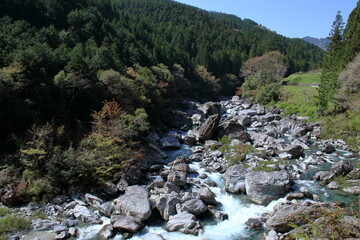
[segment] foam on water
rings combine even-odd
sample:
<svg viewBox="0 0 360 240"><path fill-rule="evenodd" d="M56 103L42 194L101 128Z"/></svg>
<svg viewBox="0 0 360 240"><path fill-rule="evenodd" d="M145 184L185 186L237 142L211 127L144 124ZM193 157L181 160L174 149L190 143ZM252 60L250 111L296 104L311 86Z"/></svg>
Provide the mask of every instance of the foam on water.
<svg viewBox="0 0 360 240"><path fill-rule="evenodd" d="M209 188L216 194L216 200L221 203L220 211L228 214L229 219L214 225L208 225L204 227L203 233L198 236L187 235L177 232L169 233L159 226L154 227L150 227L133 237L132 240L140 240L142 236L148 232L160 234L166 239L171 240L190 240L194 239L211 240L226 240L246 238L250 237L251 233L248 232L245 223L250 217L260 217L263 213L272 211L273 206L285 199L280 199L272 202L266 207L253 204L244 203L241 199L234 195L228 193L223 190L224 183L222 174L216 172L214 173L207 173L198 163L194 163L189 166L199 172L199 174L206 173L210 179L217 183L218 187L213 187Z"/></svg>
<svg viewBox="0 0 360 240"><path fill-rule="evenodd" d="M103 224L95 224L87 226L81 227L79 228L80 236L77 238L80 240L86 240L93 239L97 239L97 236L103 226L110 224L110 219L105 217L103 217L102 220L103 220Z"/></svg>

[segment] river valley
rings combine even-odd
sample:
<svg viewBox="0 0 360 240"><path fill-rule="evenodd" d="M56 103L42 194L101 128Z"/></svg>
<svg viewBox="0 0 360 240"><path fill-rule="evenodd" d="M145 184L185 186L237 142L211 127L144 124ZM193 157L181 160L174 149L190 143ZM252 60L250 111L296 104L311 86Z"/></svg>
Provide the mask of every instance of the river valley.
<svg viewBox="0 0 360 240"><path fill-rule="evenodd" d="M353 207L357 212L360 190L359 159L342 140L320 140L320 124L308 122L297 116L285 117L281 115L281 111L275 108L266 108L234 96L231 100L201 104L192 102L188 112L184 112L187 124L191 120L191 126L185 124L182 130L174 129L160 137L157 133L150 133L148 139L164 155L164 164L152 165L146 176L147 180L144 184L128 187L126 181L116 184L122 193L106 201L91 194L81 195L71 198L65 197L57 204L49 204L44 207L49 219L33 221L35 232L22 238L32 240L41 231L48 231L49 236L36 239L61 239L60 233L67 239L71 236L70 229L75 229L74 239L169 239L206 239L211 240L234 239L265 239L269 240L284 239L292 228L288 226L290 221L281 224L275 221L283 209L290 209L296 218L296 209L319 208L335 209L339 206L344 207ZM339 176L346 177L345 184L337 181ZM351 220L355 225L360 221L355 218ZM357 230L349 227L353 236Z"/></svg>

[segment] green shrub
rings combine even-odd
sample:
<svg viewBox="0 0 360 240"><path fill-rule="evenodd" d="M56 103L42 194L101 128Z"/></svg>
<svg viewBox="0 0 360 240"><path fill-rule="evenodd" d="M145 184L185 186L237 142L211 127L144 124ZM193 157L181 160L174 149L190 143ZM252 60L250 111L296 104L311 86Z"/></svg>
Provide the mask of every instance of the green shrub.
<svg viewBox="0 0 360 240"><path fill-rule="evenodd" d="M350 183L348 182L346 177L344 176L338 176L334 178L334 180L338 186L342 189L350 186Z"/></svg>
<svg viewBox="0 0 360 240"><path fill-rule="evenodd" d="M272 102L278 101L280 93L279 92L279 86L275 84L270 84L260 88L260 89L257 93L254 100L257 103L259 103L263 105L266 105Z"/></svg>
<svg viewBox="0 0 360 240"><path fill-rule="evenodd" d="M350 131L355 131L360 132L360 115L356 115L358 116L354 116L354 118L350 119L349 123L349 127Z"/></svg>
<svg viewBox="0 0 360 240"><path fill-rule="evenodd" d="M354 239L359 237L358 226L348 226L343 220L345 213L344 209L340 208L333 210L323 211L317 218L311 219L307 216L303 216L304 220L309 224L298 226L294 223L289 226L295 228L294 234L291 234L291 239L302 239L306 240L315 239L328 239L330 240L347 239L349 238Z"/></svg>
<svg viewBox="0 0 360 240"><path fill-rule="evenodd" d="M11 210L9 208L3 207L4 208L0 208L0 217L2 217L6 215L11 213Z"/></svg>
<svg viewBox="0 0 360 240"><path fill-rule="evenodd" d="M38 179L30 183L27 189L27 194L29 194L32 198L33 201L37 201L41 200L46 202L50 200L51 200L53 193L54 189L50 181L46 179Z"/></svg>
<svg viewBox="0 0 360 240"><path fill-rule="evenodd" d="M24 230L29 228L30 226L29 220L28 222L27 220L11 215L7 215L5 216L0 218L0 234L4 234L16 231Z"/></svg>
<svg viewBox="0 0 360 240"><path fill-rule="evenodd" d="M276 169L263 164L261 164L257 166L252 169L254 171L269 172L276 171Z"/></svg>

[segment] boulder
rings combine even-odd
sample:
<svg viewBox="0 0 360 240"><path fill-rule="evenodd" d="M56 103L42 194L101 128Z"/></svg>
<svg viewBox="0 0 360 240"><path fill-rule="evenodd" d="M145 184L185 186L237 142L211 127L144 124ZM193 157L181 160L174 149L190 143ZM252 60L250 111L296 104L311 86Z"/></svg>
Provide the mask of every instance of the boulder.
<svg viewBox="0 0 360 240"><path fill-rule="evenodd" d="M220 115L218 114L217 114L210 116L205 122L205 123L201 125L198 132L199 138L202 141L210 140L215 132L216 129L220 121Z"/></svg>
<svg viewBox="0 0 360 240"><path fill-rule="evenodd" d="M283 151L286 153L290 154L291 156L291 158L297 158L303 155L304 148L302 146L298 145L290 145L286 147Z"/></svg>
<svg viewBox="0 0 360 240"><path fill-rule="evenodd" d="M99 233L100 238L103 239L109 239L114 237L115 236L115 232L113 228L112 224L108 224L104 225L101 229Z"/></svg>
<svg viewBox="0 0 360 240"><path fill-rule="evenodd" d="M267 145L275 147L277 144L277 143L276 139L264 133L260 133L254 132L249 131L250 137L253 142L254 145L257 146L262 146Z"/></svg>
<svg viewBox="0 0 360 240"><path fill-rule="evenodd" d="M205 140L204 146L206 150L213 149L217 148L222 146L223 144L217 141L213 140L207 140L206 142Z"/></svg>
<svg viewBox="0 0 360 240"><path fill-rule="evenodd" d="M178 171L170 170L167 176L167 181L172 183L180 187L182 187L186 186L187 174L187 172L182 171Z"/></svg>
<svg viewBox="0 0 360 240"><path fill-rule="evenodd" d="M117 220L113 223L113 228L116 229L126 232L131 233L135 233L142 229L144 225L141 223L141 219L131 216L119 216Z"/></svg>
<svg viewBox="0 0 360 240"><path fill-rule="evenodd" d="M252 118L250 116L246 115L240 115L237 119L238 123L245 127L247 127L251 125L252 123Z"/></svg>
<svg viewBox="0 0 360 240"><path fill-rule="evenodd" d="M204 115L200 114L196 113L197 114L193 114L191 117L191 118L193 125L199 125L204 121L203 116Z"/></svg>
<svg viewBox="0 0 360 240"><path fill-rule="evenodd" d="M271 202L271 201L283 196L289 191L290 187L290 178L289 174L285 171L274 171L272 172L253 172L245 174L245 184L246 192L249 198L254 202L260 204L266 205Z"/></svg>
<svg viewBox="0 0 360 240"><path fill-rule="evenodd" d="M292 129L294 125L293 119L292 121L289 117L285 117L280 120L280 124L279 127L282 132L285 133Z"/></svg>
<svg viewBox="0 0 360 240"><path fill-rule="evenodd" d="M190 146L194 146L196 144L197 140L196 141L196 136L192 135L187 135L182 138L182 139L184 143Z"/></svg>
<svg viewBox="0 0 360 240"><path fill-rule="evenodd" d="M174 161L169 164L171 170L178 171L189 172L190 169L186 162L186 159L184 157L178 156L180 157L177 157Z"/></svg>
<svg viewBox="0 0 360 240"><path fill-rule="evenodd" d="M152 212L151 211L150 204L148 198L149 193L147 189L143 187L135 185L127 188L125 194L114 200L116 204L115 205L115 209L127 215L133 216L138 218L142 220L146 220L150 217Z"/></svg>
<svg viewBox="0 0 360 240"><path fill-rule="evenodd" d="M100 188L102 192L108 195L113 196L117 194L119 190L118 189L116 185L110 181L108 181L100 185Z"/></svg>
<svg viewBox="0 0 360 240"><path fill-rule="evenodd" d="M177 192L177 193L180 192L180 187L171 182L165 182L164 186L163 187L166 193Z"/></svg>
<svg viewBox="0 0 360 240"><path fill-rule="evenodd" d="M216 102L208 102L199 107L199 110L203 112L206 116L208 116L216 114L222 115L223 111L221 104Z"/></svg>
<svg viewBox="0 0 360 240"><path fill-rule="evenodd" d="M245 222L245 226L246 224L249 228L254 229L262 229L263 227L263 222L258 218L250 218Z"/></svg>
<svg viewBox="0 0 360 240"><path fill-rule="evenodd" d="M110 217L114 210L114 207L113 202L109 201L110 202L106 202L97 207L96 209L100 210L99 211L103 216Z"/></svg>
<svg viewBox="0 0 360 240"><path fill-rule="evenodd" d="M280 129L274 126L270 125L269 125L264 128L265 132L265 134L266 134L271 137L276 138L276 139L282 137L283 135L283 134Z"/></svg>
<svg viewBox="0 0 360 240"><path fill-rule="evenodd" d="M345 175L352 171L354 168L353 164L349 161L347 160L341 160L341 161L334 163L331 168L331 172L335 173L337 175Z"/></svg>
<svg viewBox="0 0 360 240"><path fill-rule="evenodd" d="M178 139L176 137L172 136L166 136L160 140L161 146L162 149L167 150L175 150L180 149L180 143Z"/></svg>
<svg viewBox="0 0 360 240"><path fill-rule="evenodd" d="M32 220L32 225L35 231L49 231L55 229L53 228L59 224L59 222L57 221L46 219L38 219L33 221Z"/></svg>
<svg viewBox="0 0 360 240"><path fill-rule="evenodd" d="M327 154L330 154L335 152L336 150L334 146L330 144L328 144L322 149L322 153L323 152Z"/></svg>
<svg viewBox="0 0 360 240"><path fill-rule="evenodd" d="M99 215L95 214L94 212L89 210L87 207L79 205L76 205L73 210L73 214L76 219L83 222L87 223L98 224L102 223L102 221Z"/></svg>
<svg viewBox="0 0 360 240"><path fill-rule="evenodd" d="M95 208L99 206L103 203L103 200L98 197L88 193L85 194L85 199L88 205L89 204L91 207Z"/></svg>
<svg viewBox="0 0 360 240"><path fill-rule="evenodd" d="M335 211L334 207L328 204L324 204L307 202L299 202L295 204L291 204L281 203L276 206L276 209L269 217L266 222L266 227L269 229L273 229L277 232L284 233L289 231L293 229L293 224L300 226L306 224L311 221L318 218L322 215L324 211L328 210L329 211Z"/></svg>
<svg viewBox="0 0 360 240"><path fill-rule="evenodd" d="M272 230L271 229L267 235L266 234L265 240L278 240L279 238L276 231Z"/></svg>
<svg viewBox="0 0 360 240"><path fill-rule="evenodd" d="M207 187L203 187L199 188L193 188L192 191L194 193L196 193L203 202L208 205L216 205L217 203L215 198L215 194Z"/></svg>
<svg viewBox="0 0 360 240"><path fill-rule="evenodd" d="M74 237L78 237L79 235L79 230L77 228L73 227L72 227L70 228L69 228L68 232L70 235L70 236Z"/></svg>
<svg viewBox="0 0 360 240"><path fill-rule="evenodd" d="M161 113L161 118L165 125L171 128L175 128L178 129L187 130L191 128L193 124L192 119L184 112L177 110L166 110Z"/></svg>
<svg viewBox="0 0 360 240"><path fill-rule="evenodd" d="M359 218L352 216L346 216L339 218L334 219L326 216L323 216L314 220L308 224L303 225L292 230L286 234L287 236L298 235L302 235L306 234L309 239L343 239L354 240L360 239L360 222ZM336 225L331 222L336 221ZM334 216L339 217L339 214Z"/></svg>
<svg viewBox="0 0 360 240"><path fill-rule="evenodd" d="M66 239L70 237L70 234L67 232L62 232L60 233L55 236L55 239Z"/></svg>
<svg viewBox="0 0 360 240"><path fill-rule="evenodd" d="M298 126L295 127L295 128L291 130L291 134L296 137L300 137L305 135L307 132L307 131L306 127Z"/></svg>
<svg viewBox="0 0 360 240"><path fill-rule="evenodd" d="M228 214L217 211L213 209L209 209L210 214L211 214L216 221L216 222L220 222L224 221L228 219Z"/></svg>
<svg viewBox="0 0 360 240"><path fill-rule="evenodd" d="M207 207L202 200L198 199L192 199L184 202L182 206L182 209L195 215L200 215L206 212L208 208Z"/></svg>
<svg viewBox="0 0 360 240"><path fill-rule="evenodd" d="M61 225L58 225L54 226L53 232L57 234L58 234L62 232L70 230L69 229L68 227Z"/></svg>
<svg viewBox="0 0 360 240"><path fill-rule="evenodd" d="M355 180L360 179L360 169L356 169L352 170L352 171L348 173L346 177L349 179Z"/></svg>
<svg viewBox="0 0 360 240"><path fill-rule="evenodd" d="M220 125L218 129L217 138L219 138L219 139L226 135L230 138L234 139L238 139L244 142L245 142L249 141L249 137L243 126L239 123L233 120L228 120Z"/></svg>
<svg viewBox="0 0 360 240"><path fill-rule="evenodd" d="M196 221L196 219L194 215L185 211L181 212L176 215L170 217L169 221L167 223L164 227L166 230L170 232L177 231L187 234L198 235L200 230L202 227L199 221Z"/></svg>
<svg viewBox="0 0 360 240"><path fill-rule="evenodd" d="M244 168L242 164L235 164L237 165L230 166L226 171L224 175L225 185L225 189L227 192L234 193L245 193L245 174L249 171L245 168Z"/></svg>
<svg viewBox="0 0 360 240"><path fill-rule="evenodd" d="M171 193L170 195L164 195L157 199L156 206L160 214L163 218L163 219L168 220L171 215L175 215L177 212L176 205L181 203L182 201L178 195L178 194Z"/></svg>

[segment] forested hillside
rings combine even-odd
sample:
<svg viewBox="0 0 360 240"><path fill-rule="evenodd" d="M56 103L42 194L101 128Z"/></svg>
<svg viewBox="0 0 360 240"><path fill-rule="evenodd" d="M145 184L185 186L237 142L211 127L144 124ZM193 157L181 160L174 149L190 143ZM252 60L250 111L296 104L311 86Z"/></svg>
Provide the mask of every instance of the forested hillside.
<svg viewBox="0 0 360 240"><path fill-rule="evenodd" d="M288 39L260 26L251 20L243 20L231 15L211 13L171 1L161 0L79 0L75 1L39 0L2 0L0 5L0 122L2 126L0 133L0 152L7 155L0 160L0 166L10 171L2 174L1 185L14 181L12 177L28 182L27 195L36 196L53 191L53 187L61 181L72 184L77 181L91 180L101 182L114 172L126 167L124 159L129 160L129 151L140 150L138 145L141 134L149 127L148 122L162 126L159 116L169 105L172 99L187 97L202 99L222 94L233 94L243 79L239 75L242 64L250 58L262 55L270 51L278 51L284 55L288 69L287 74L318 68L323 54L322 50L299 39ZM31 187L42 185L40 192L31 192ZM101 163L97 159L107 159ZM74 180L73 176L83 176Z"/></svg>

